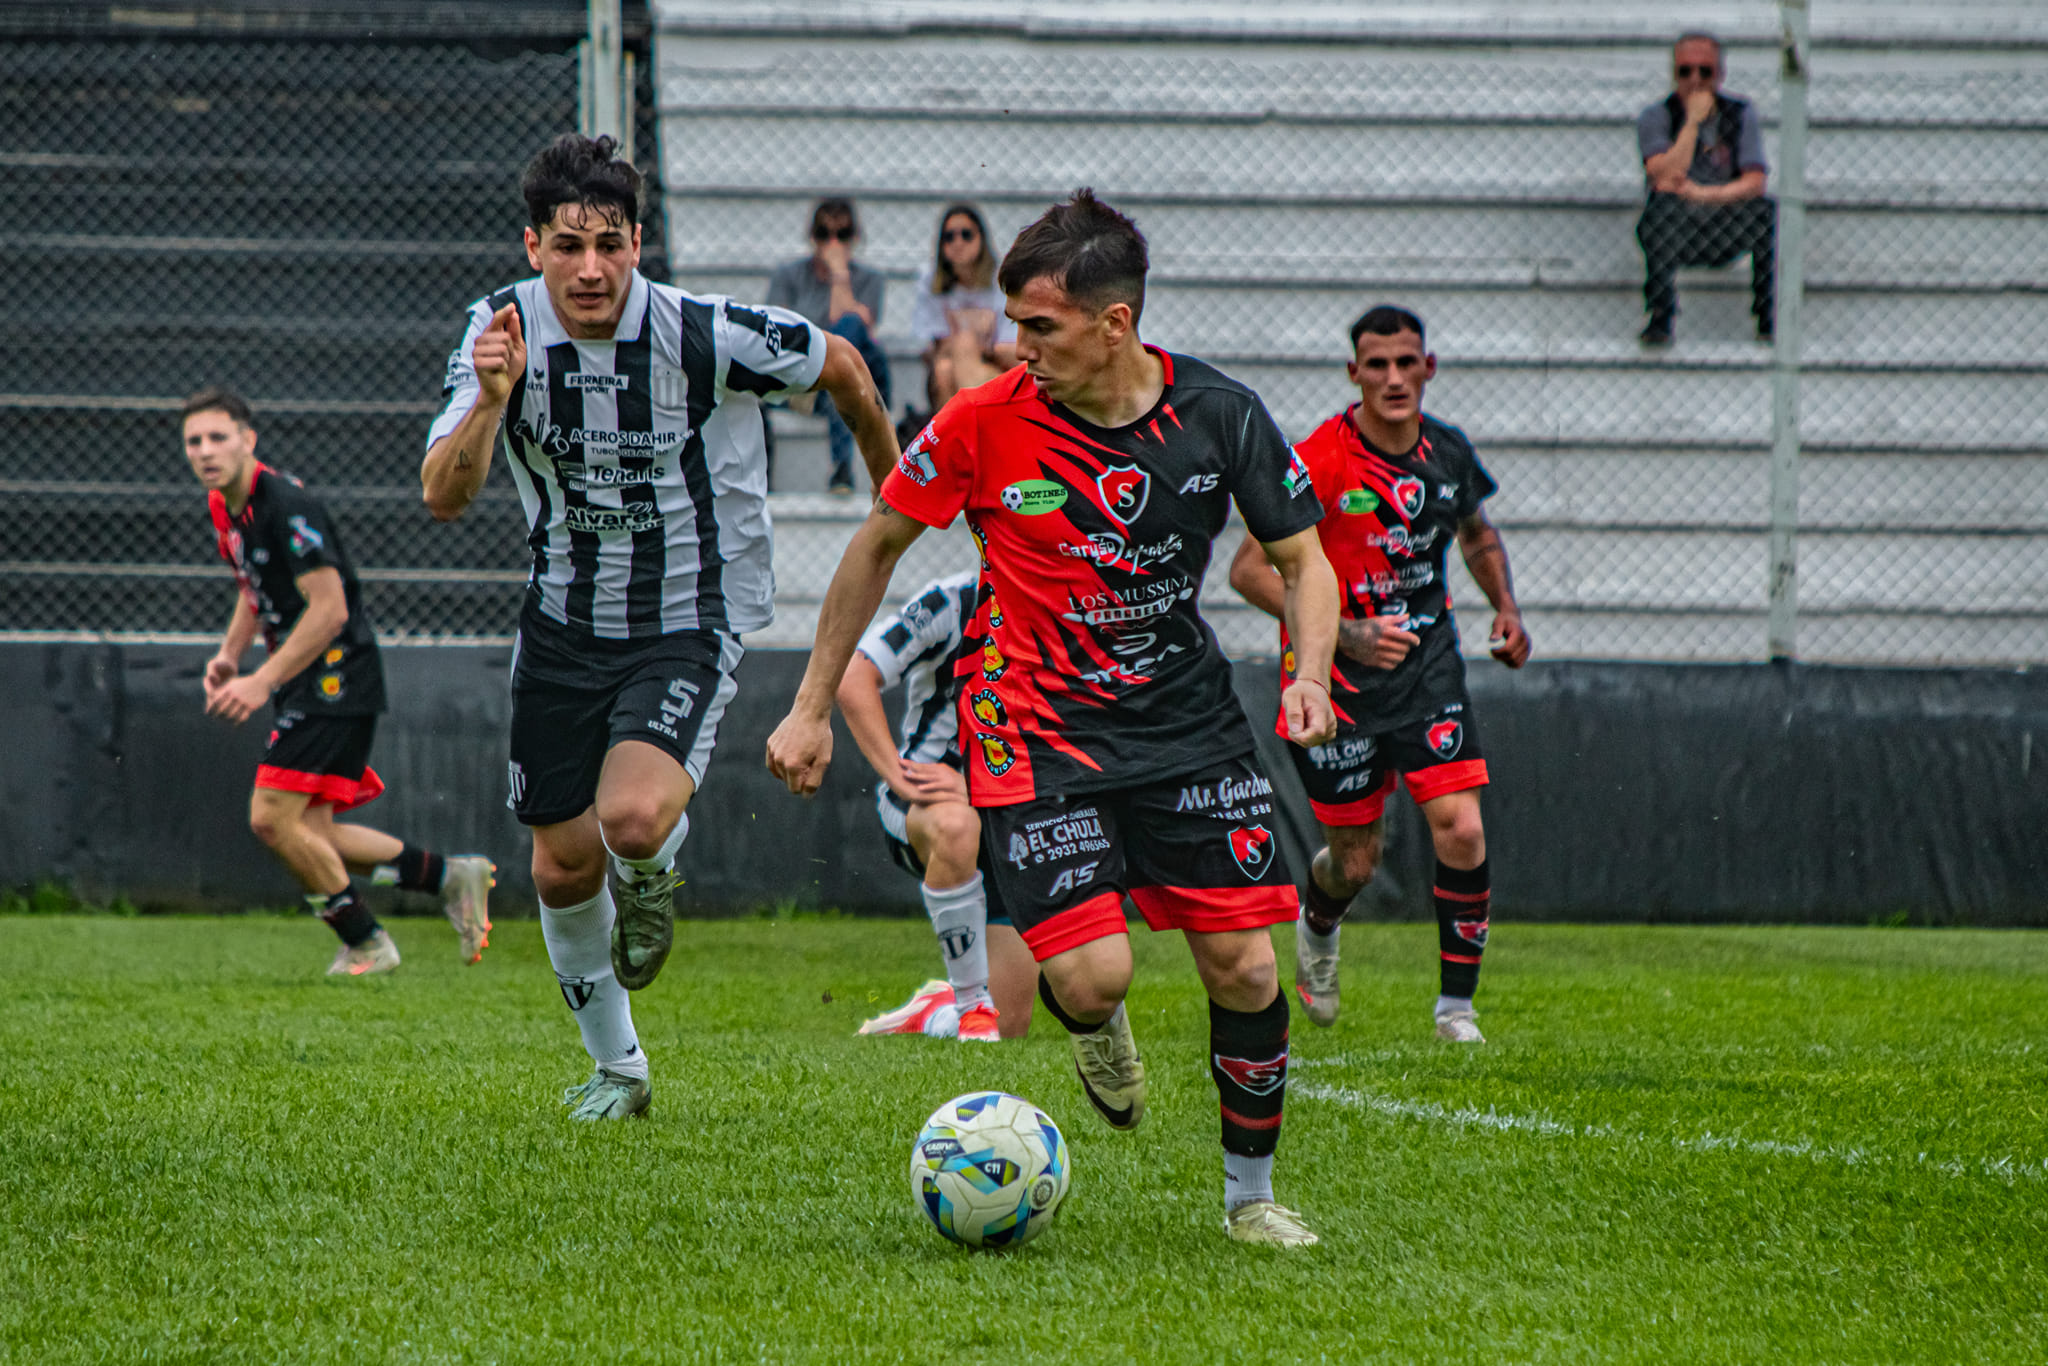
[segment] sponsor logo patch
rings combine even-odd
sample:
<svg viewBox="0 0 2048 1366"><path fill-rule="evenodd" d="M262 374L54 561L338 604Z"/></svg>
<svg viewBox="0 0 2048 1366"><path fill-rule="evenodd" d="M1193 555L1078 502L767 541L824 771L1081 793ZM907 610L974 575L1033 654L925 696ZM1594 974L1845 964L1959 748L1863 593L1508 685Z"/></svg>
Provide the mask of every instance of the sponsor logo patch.
<svg viewBox="0 0 2048 1366"><path fill-rule="evenodd" d="M936 441L935 426L928 423L903 453L898 469L902 474L920 487L928 486L936 477L937 471L929 450Z"/></svg>
<svg viewBox="0 0 2048 1366"><path fill-rule="evenodd" d="M983 732L977 732L976 737L980 744L984 766L991 776L1001 776L1014 766L1016 754L1011 744L997 736Z"/></svg>
<svg viewBox="0 0 2048 1366"><path fill-rule="evenodd" d="M287 522L291 531L290 544L293 555L304 556L309 549L324 548L324 537L316 530L311 528L304 516L291 516Z"/></svg>
<svg viewBox="0 0 2048 1366"><path fill-rule="evenodd" d="M323 697L330 701L337 700L343 695L343 681L338 673L329 673L321 676L318 682L318 688Z"/></svg>
<svg viewBox="0 0 2048 1366"><path fill-rule="evenodd" d="M1007 711L1001 699L991 689L981 689L970 697L970 708L975 717L985 725L993 727L1001 727L1007 725Z"/></svg>
<svg viewBox="0 0 2048 1366"><path fill-rule="evenodd" d="M1002 506L1010 512L1024 516L1036 516L1051 512L1062 506L1069 495L1065 486L1054 481L1039 479L1017 481L1004 487L999 495Z"/></svg>
<svg viewBox="0 0 2048 1366"><path fill-rule="evenodd" d="M1340 512L1345 514L1360 515L1376 511L1380 504L1378 496L1369 490L1362 488L1355 488L1346 491L1340 498L1338 506Z"/></svg>
<svg viewBox="0 0 2048 1366"><path fill-rule="evenodd" d="M625 375L584 372L568 372L564 377L565 388L574 390L623 391L629 388L629 377Z"/></svg>
<svg viewBox="0 0 2048 1366"><path fill-rule="evenodd" d="M1007 671L1008 662L996 645L991 641L984 644L982 648L981 668L984 679L991 682L1000 680Z"/></svg>
<svg viewBox="0 0 2048 1366"><path fill-rule="evenodd" d="M1290 498L1297 497L1312 485L1310 473L1298 453L1290 449L1286 468L1282 482Z"/></svg>

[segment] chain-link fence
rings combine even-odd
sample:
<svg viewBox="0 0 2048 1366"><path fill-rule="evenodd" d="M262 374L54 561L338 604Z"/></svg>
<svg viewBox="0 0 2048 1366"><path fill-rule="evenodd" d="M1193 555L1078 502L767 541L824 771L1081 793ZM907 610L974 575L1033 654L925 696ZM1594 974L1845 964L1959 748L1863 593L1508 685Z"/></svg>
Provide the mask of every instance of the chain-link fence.
<svg viewBox="0 0 2048 1366"><path fill-rule="evenodd" d="M814 197L847 191L862 208L861 258L888 277L880 338L894 361L898 411L923 395L923 365L906 324L945 202L979 202L1000 242L1080 183L1134 212L1153 244L1146 338L1209 359L1257 388L1293 437L1356 399L1343 374L1348 323L1370 302L1395 301L1423 315L1442 365L1427 406L1468 430L1502 488L1491 504L1541 656L1749 661L1767 653L1776 350L1756 338L1749 260L1677 267L1673 344L1645 347L1644 185L1635 119L1672 88L1669 38L1601 19L1515 43L1454 22L1387 40L1335 6L1314 41L1218 41L1155 5L1151 19L976 34L903 21L917 6L661 3L648 100L659 108L664 241L677 284L759 300L776 263L800 254ZM417 504L416 458L462 303L523 271L515 171L533 145L575 123L576 59L566 50L480 54L469 46L69 40L0 47L4 231L32 259L4 300L9 517L0 550L0 629L214 631L230 599L174 441L175 398L209 379L240 384L260 405L264 452L319 487L336 506L386 632L500 635L509 628L525 566L522 526L502 478L460 524L435 528ZM1797 366L1796 654L1808 660L2020 664L2048 650L2048 29L1901 35L1876 23L1863 44L1849 6L1815 34L1808 61L1803 254L1799 344L1782 355ZM859 507L826 497L822 428L780 413L774 478L780 623L762 643L801 644ZM1748 2L1724 37L1725 90L1755 102L1776 196L1785 192L1777 5ZM1271 626L1235 601L1217 569L1206 597L1225 645L1242 654L1272 649ZM1451 556L1466 643L1480 652L1492 614ZM958 537L927 547L901 580L966 556ZM652 108L641 121L641 163L654 165Z"/></svg>

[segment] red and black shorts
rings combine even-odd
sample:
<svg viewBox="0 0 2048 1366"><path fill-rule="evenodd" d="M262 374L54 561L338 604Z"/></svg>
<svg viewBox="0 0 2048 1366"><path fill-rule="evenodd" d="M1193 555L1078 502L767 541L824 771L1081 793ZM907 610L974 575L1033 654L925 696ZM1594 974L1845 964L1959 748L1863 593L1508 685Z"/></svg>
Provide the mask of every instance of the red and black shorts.
<svg viewBox="0 0 2048 1366"><path fill-rule="evenodd" d="M1272 785L1249 753L1165 780L1110 792L1038 798L1014 805L981 809L986 867L1018 931L1039 962L1094 940L1126 932L1122 901L1127 893L1151 929L1214 932L1259 928L1291 920L1298 914L1298 893L1278 841Z"/></svg>
<svg viewBox="0 0 2048 1366"><path fill-rule="evenodd" d="M329 805L339 813L372 801L384 791L384 782L367 763L377 723L377 716L310 717L301 712L287 711L277 714L263 761L257 771L254 787L310 794L310 805Z"/></svg>
<svg viewBox="0 0 2048 1366"><path fill-rule="evenodd" d="M1290 745L1289 753L1319 822L1326 826L1362 826L1378 821L1398 779L1418 804L1450 793L1487 785L1488 771L1466 702L1447 703L1425 719L1375 734L1346 725L1330 743L1308 749Z"/></svg>

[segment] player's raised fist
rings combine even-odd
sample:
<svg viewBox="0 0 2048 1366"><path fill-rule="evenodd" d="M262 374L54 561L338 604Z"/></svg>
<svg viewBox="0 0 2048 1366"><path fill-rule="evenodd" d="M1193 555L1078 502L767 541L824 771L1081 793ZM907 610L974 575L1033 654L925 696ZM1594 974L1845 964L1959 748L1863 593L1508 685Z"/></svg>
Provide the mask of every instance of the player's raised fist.
<svg viewBox="0 0 2048 1366"><path fill-rule="evenodd" d="M526 365L527 351L516 305L508 304L497 312L473 344L471 362L484 396L493 403L502 404L508 400L512 387L519 379Z"/></svg>
<svg viewBox="0 0 2048 1366"><path fill-rule="evenodd" d="M1287 685L1282 694L1282 706L1289 741L1307 749L1327 743L1336 737L1337 721L1332 701L1327 687L1313 680L1297 679Z"/></svg>

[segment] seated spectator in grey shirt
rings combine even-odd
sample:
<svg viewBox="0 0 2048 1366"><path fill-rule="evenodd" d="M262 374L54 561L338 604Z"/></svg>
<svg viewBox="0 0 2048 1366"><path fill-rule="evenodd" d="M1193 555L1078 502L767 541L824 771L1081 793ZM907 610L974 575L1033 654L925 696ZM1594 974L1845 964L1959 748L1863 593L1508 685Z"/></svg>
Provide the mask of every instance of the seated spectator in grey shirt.
<svg viewBox="0 0 2048 1366"><path fill-rule="evenodd" d="M885 411L891 404L891 381L887 358L874 338L883 310L884 276L851 258L859 236L858 220L851 200L827 197L814 207L810 230L813 254L784 263L772 274L767 296L769 304L788 308L852 342L869 368ZM839 495L853 492L853 436L826 396L819 396L817 409L825 415L831 459L830 490Z"/></svg>
<svg viewBox="0 0 2048 1366"><path fill-rule="evenodd" d="M1759 340L1770 341L1774 331L1775 201L1764 194L1768 170L1755 104L1719 90L1725 69L1720 44L1711 34L1682 34L1673 49L1674 89L1670 96L1643 109L1637 120L1638 140L1648 182L1648 201L1636 229L1645 257L1645 307L1651 316L1639 339L1647 346L1669 345L1678 308L1674 277L1680 265L1727 266L1746 253L1751 257L1752 307Z"/></svg>

